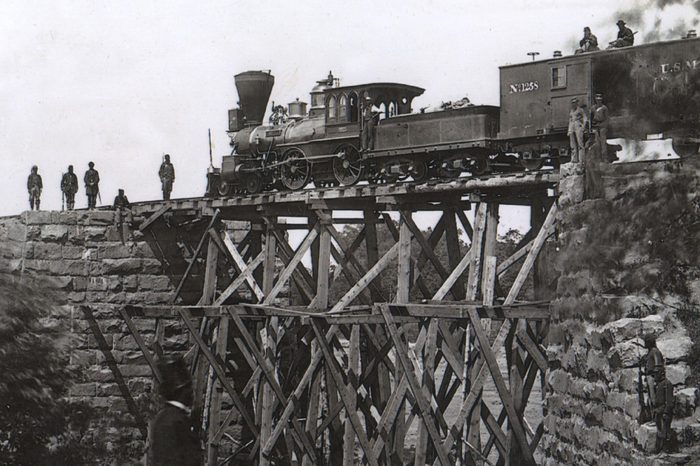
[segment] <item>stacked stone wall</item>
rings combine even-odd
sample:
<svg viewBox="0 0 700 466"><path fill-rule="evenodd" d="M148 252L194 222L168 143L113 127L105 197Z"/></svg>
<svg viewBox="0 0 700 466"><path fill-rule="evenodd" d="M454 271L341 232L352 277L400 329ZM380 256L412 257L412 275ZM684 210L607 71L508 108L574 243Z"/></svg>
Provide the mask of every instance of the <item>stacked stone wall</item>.
<svg viewBox="0 0 700 466"><path fill-rule="evenodd" d="M548 351L551 365L545 402L545 432L541 445L547 464L669 464L696 455L700 437L698 402L698 350L700 346L697 324L700 306L700 208L697 197L700 192L700 164L696 158L686 161L591 166L565 165L561 171L558 224L558 248L549 263L558 273ZM645 353L642 337L653 333L666 360L667 377L673 383L676 403L673 427L678 440L677 454L654 455L656 429L653 422L640 424L640 406L637 388L640 362Z"/></svg>
<svg viewBox="0 0 700 466"><path fill-rule="evenodd" d="M69 326L74 340L69 363L81 371L81 380L69 389L69 396L75 400L86 401L92 406L103 410L110 424L103 433L115 448L127 448L128 452L120 452L120 458L128 457L127 461L136 461L143 452L144 440L130 411L122 390L111 369L106 357L112 357L144 420L148 420L156 399L151 370L137 344L119 313L119 308L127 304L145 305L171 303L177 285L187 266L185 258L194 249L206 226L206 221L194 222L188 228L164 221L155 222L149 231L143 233L133 227L125 230L115 223L115 213L111 211L89 211L55 212L24 212L19 216L0 218L0 272L34 276L51 289L62 307L62 316L69 316ZM183 324L176 319L164 321L164 351L180 351L188 349L192 343ZM183 289L178 303L195 304L202 293L203 255ZM155 319L133 319L149 348L154 341L156 325ZM98 325L104 338L103 347L93 333L91 323ZM233 238L240 239L242 231L236 231ZM143 219L135 218L132 223L137 226ZM84 313L84 308L90 310L91 318ZM229 225L240 229L242 225Z"/></svg>

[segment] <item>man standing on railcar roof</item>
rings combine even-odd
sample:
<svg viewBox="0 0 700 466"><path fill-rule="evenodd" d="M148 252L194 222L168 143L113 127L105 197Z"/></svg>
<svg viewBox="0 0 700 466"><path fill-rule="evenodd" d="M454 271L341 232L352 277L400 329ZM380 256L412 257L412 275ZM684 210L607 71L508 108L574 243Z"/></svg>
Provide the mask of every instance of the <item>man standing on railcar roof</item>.
<svg viewBox="0 0 700 466"><path fill-rule="evenodd" d="M30 211L35 209L38 211L40 208L40 200L41 192L43 188L42 178L38 173L38 168L35 164L34 166L32 166L30 175L28 176L27 185L29 195Z"/></svg>
<svg viewBox="0 0 700 466"><path fill-rule="evenodd" d="M585 112L580 106L577 98L573 98L571 102L571 109L569 113L569 121L567 134L570 138L571 158L571 162L578 163L583 161L584 151L584 142L583 137L584 133L584 129L588 123L588 119Z"/></svg>
<svg viewBox="0 0 700 466"><path fill-rule="evenodd" d="M616 23L619 29L616 41L611 42L609 48L618 48L632 46L634 43L634 34L632 30L628 28L623 20L620 20Z"/></svg>
<svg viewBox="0 0 700 466"><path fill-rule="evenodd" d="M162 184L163 200L170 200L170 195L172 190L172 186L175 178L175 173L173 164L170 162L170 158L169 154L164 154L164 160L161 165L159 171L159 176Z"/></svg>
<svg viewBox="0 0 700 466"><path fill-rule="evenodd" d="M593 35L589 27L584 27L584 34L583 38L579 41L580 48L575 51L576 54L581 53L596 51L600 50L598 46L597 36Z"/></svg>

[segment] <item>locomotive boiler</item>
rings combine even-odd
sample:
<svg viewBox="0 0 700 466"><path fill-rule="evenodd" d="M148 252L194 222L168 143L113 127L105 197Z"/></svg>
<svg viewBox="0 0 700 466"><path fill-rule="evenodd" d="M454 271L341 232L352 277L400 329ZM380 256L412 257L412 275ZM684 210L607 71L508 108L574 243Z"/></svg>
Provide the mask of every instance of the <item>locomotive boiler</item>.
<svg viewBox="0 0 700 466"><path fill-rule="evenodd" d="M411 179L416 182L517 170L536 170L546 165L556 168L571 157L567 130L570 101L576 97L588 111L597 92L603 94L611 116L608 138L647 139L671 138L675 152L683 156L697 154L700 137L700 40L693 37L553 58L500 67L500 106L472 105L466 99L431 112L412 112L412 101L424 92L423 88L399 83L372 83L341 87L332 75L316 82L310 94L310 110L298 99L285 109L277 105L270 123L263 122L274 80L270 72L250 71L234 76L241 106L229 111L229 132L233 152L223 157L221 169L210 169L207 196L226 196L236 193L255 193L269 189L299 190L312 182L318 187L353 184L365 180L371 183L384 183Z"/></svg>

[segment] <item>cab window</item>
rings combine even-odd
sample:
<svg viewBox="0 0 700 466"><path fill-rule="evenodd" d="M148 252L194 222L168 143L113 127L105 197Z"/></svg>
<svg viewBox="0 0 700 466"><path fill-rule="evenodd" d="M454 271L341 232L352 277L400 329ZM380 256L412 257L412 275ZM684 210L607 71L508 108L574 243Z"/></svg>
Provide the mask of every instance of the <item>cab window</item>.
<svg viewBox="0 0 700 466"><path fill-rule="evenodd" d="M331 120L335 120L337 116L337 101L335 96L331 96L328 101L328 119Z"/></svg>
<svg viewBox="0 0 700 466"><path fill-rule="evenodd" d="M339 122L344 122L348 121L348 100L346 96L342 95L339 100L338 117Z"/></svg>
<svg viewBox="0 0 700 466"><path fill-rule="evenodd" d="M551 78L551 89L565 88L567 84L566 81L566 67L564 66L552 67Z"/></svg>

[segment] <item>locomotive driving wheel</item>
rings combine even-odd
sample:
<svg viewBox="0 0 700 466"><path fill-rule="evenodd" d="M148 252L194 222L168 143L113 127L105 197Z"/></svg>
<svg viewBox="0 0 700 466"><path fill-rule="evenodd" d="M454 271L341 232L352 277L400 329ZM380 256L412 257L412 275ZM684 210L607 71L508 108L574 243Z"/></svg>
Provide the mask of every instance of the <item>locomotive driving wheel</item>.
<svg viewBox="0 0 700 466"><path fill-rule="evenodd" d="M350 144L344 144L337 149L336 153L343 153L342 157L335 157L332 162L334 177L340 185L353 185L362 179L363 169L361 156L358 150Z"/></svg>
<svg viewBox="0 0 700 466"><path fill-rule="evenodd" d="M286 189L293 190L299 190L305 187L310 180L311 172L311 165L302 151L296 148L288 151L282 156L280 170L280 181Z"/></svg>
<svg viewBox="0 0 700 466"><path fill-rule="evenodd" d="M418 182L419 183L427 181L429 177L429 171L428 164L424 161L416 161L413 167L412 174L414 182Z"/></svg>

